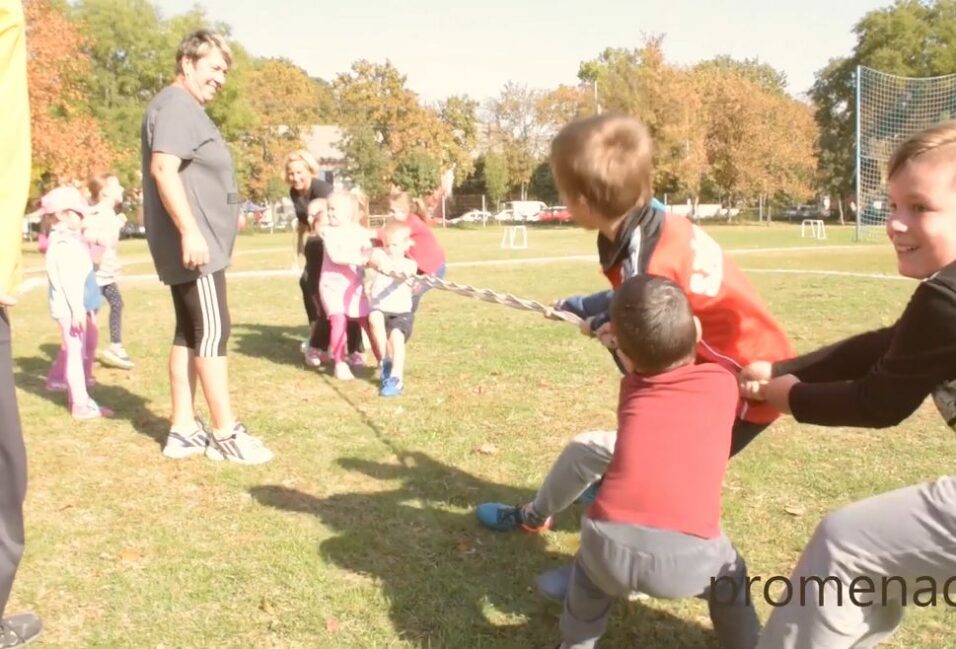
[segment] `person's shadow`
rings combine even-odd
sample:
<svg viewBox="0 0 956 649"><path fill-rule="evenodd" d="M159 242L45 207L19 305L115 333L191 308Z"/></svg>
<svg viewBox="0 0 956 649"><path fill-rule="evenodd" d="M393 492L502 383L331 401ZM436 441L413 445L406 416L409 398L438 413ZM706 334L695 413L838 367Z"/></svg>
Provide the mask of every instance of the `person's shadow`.
<svg viewBox="0 0 956 649"><path fill-rule="evenodd" d="M149 406L149 400L122 387L111 383L98 382L90 391L91 396L101 405L111 408L114 412L112 419L125 419L137 433L150 437L160 446L165 442L169 424L168 419L157 416ZM39 351L47 356L18 357L14 359L15 370L15 383L17 387L47 400L66 409L67 405L67 395L63 392L51 392L46 390L46 375L59 351L59 344L42 344Z"/></svg>
<svg viewBox="0 0 956 649"><path fill-rule="evenodd" d="M553 647L558 641L559 606L541 598L534 590L535 575L570 561L571 557L546 550L546 539L540 535L495 533L478 526L472 509L480 501L526 502L535 495L529 490L512 488L486 481L442 463L423 453L397 453L400 464L378 463L355 458L340 458L339 467L399 485L389 490L339 494L324 499L279 485L260 485L249 490L258 503L288 511L314 515L339 536L322 542L318 548L323 558L348 571L372 578L381 585L398 636L424 649L438 647L487 647L502 648ZM696 624L640 605L618 602L619 610L602 646L714 647L711 632Z"/></svg>
<svg viewBox="0 0 956 649"><path fill-rule="evenodd" d="M231 334L231 341L237 353L253 358L265 360L277 364L302 366L302 355L299 346L308 329L304 326L287 326L240 322L233 323Z"/></svg>
<svg viewBox="0 0 956 649"><path fill-rule="evenodd" d="M303 357L300 347L303 335L307 330L303 327L238 322L233 325L231 339L234 343L236 353L252 358L263 359L276 364L303 367ZM375 367L367 366L363 368L352 368L356 377L373 383ZM329 373L330 369L327 363L321 371Z"/></svg>

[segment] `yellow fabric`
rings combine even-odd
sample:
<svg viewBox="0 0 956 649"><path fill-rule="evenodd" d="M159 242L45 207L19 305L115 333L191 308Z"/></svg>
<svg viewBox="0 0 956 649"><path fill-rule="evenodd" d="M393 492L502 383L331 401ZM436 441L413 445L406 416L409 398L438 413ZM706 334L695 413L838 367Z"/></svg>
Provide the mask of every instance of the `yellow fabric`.
<svg viewBox="0 0 956 649"><path fill-rule="evenodd" d="M22 221L28 196L31 166L30 118L26 63L25 24L21 0L0 0L0 111L3 115L0 119L0 294L12 294L21 279L21 259Z"/></svg>

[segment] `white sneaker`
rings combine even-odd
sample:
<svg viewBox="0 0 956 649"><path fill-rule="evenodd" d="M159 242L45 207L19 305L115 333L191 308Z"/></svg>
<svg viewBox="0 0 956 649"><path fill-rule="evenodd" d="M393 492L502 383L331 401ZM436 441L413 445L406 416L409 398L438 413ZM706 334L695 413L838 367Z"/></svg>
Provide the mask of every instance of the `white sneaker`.
<svg viewBox="0 0 956 649"><path fill-rule="evenodd" d="M163 456L173 459L180 459L205 453L208 444L209 432L201 421L197 419L195 423L195 429L190 433L184 434L170 430L163 448Z"/></svg>
<svg viewBox="0 0 956 649"><path fill-rule="evenodd" d="M99 358L100 362L108 366L127 370L132 369L134 365L124 348L121 346L117 348L108 348L99 353Z"/></svg>
<svg viewBox="0 0 956 649"><path fill-rule="evenodd" d="M348 363L343 361L335 362L334 375L336 379L345 381L354 379L354 376Z"/></svg>
<svg viewBox="0 0 956 649"><path fill-rule="evenodd" d="M245 426L238 422L234 427L231 436L219 440L213 434L209 435L209 443L205 451L207 458L214 461L228 460L235 463L252 465L266 463L273 459L274 455L272 451L265 446L262 440L249 434Z"/></svg>

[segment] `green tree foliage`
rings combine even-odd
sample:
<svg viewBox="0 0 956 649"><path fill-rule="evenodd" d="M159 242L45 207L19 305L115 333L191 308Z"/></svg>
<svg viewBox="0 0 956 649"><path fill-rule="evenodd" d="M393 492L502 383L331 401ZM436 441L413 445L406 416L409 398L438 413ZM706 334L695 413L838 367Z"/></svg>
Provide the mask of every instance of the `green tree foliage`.
<svg viewBox="0 0 956 649"><path fill-rule="evenodd" d="M340 146L346 158L345 173L366 192L371 199L379 199L386 195L389 189L388 180L391 174L391 161L389 155L378 139L378 134L369 126L356 125L346 130Z"/></svg>
<svg viewBox="0 0 956 649"><path fill-rule="evenodd" d="M453 146L449 152L448 158L454 170L456 180L459 184L470 175L474 167L473 153L477 142L477 116L478 102L465 96L451 96L440 104L440 119L446 127Z"/></svg>
<svg viewBox="0 0 956 649"><path fill-rule="evenodd" d="M550 164L547 160L537 165L532 175L529 187L529 194L539 200L552 204L556 204L559 199L558 191L556 185Z"/></svg>
<svg viewBox="0 0 956 649"><path fill-rule="evenodd" d="M774 68L770 64L762 63L756 58L740 60L732 58L728 55L720 55L712 59L701 62L694 66L696 71L723 73L730 73L753 82L764 90L780 94L785 94L787 87L787 77L785 73Z"/></svg>
<svg viewBox="0 0 956 649"><path fill-rule="evenodd" d="M855 68L860 65L902 76L925 77L951 74L956 68L956 0L898 0L893 5L867 13L854 27L857 41L851 56L832 60L818 73L810 94L816 109L815 117L820 129L820 176L825 185L840 198L848 198L853 190L855 135Z"/></svg>
<svg viewBox="0 0 956 649"><path fill-rule="evenodd" d="M488 107L492 125L492 139L495 148L504 156L509 174L508 185L520 188L521 195L524 196L533 171L538 161L543 157L553 129L552 125L543 122L541 118L541 102L545 93L512 82L507 82L497 98L490 102Z"/></svg>
<svg viewBox="0 0 956 649"><path fill-rule="evenodd" d="M392 177L393 183L414 197L423 197L436 190L440 183L440 172L438 162L426 152L419 150L413 150L403 154L398 158Z"/></svg>
<svg viewBox="0 0 956 649"><path fill-rule="evenodd" d="M503 155L494 151L489 151L484 158L484 178L486 191L491 204L496 205L504 198L508 189L510 175L507 160Z"/></svg>

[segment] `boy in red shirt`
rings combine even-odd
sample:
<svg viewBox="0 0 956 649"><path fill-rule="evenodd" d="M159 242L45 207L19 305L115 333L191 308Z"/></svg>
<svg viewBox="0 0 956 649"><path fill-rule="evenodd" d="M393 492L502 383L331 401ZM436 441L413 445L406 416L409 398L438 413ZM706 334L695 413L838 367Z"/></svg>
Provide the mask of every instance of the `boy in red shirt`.
<svg viewBox="0 0 956 649"><path fill-rule="evenodd" d="M611 331L626 375L621 379L616 446L598 495L582 520L582 543L575 558L560 625L564 649L591 649L605 630L612 598L637 590L658 598L706 597L720 645L726 649L753 649L759 636L759 624L748 594L746 564L720 528L721 488L728 460L737 404L736 375L715 363L695 363L695 348L700 336L700 321L692 314L690 301L678 284L664 278L642 275L626 280L616 293L611 308Z"/></svg>
<svg viewBox="0 0 956 649"><path fill-rule="evenodd" d="M602 269L615 289L630 277L651 274L671 279L687 293L693 313L701 322L702 336L696 347L696 362L715 362L734 372L756 360L782 360L793 356L793 348L779 324L772 317L754 287L711 237L684 217L658 210L651 204L652 142L647 130L637 118L607 113L568 124L552 141L551 164L561 196L578 225L599 231L598 246ZM568 507L604 474L613 453L616 431L591 431L575 436L556 460L533 502L520 506L486 502L475 510L481 524L498 531L522 530L537 531L550 527L551 516ZM766 404L739 401L729 455L734 456L780 415ZM567 298L558 306L586 318L584 330L608 345L610 292L583 298Z"/></svg>

